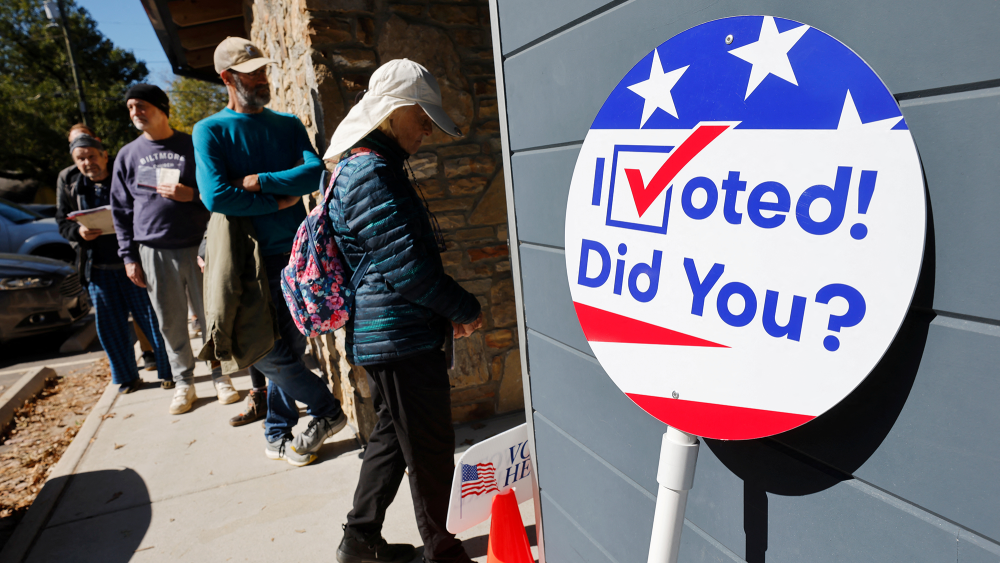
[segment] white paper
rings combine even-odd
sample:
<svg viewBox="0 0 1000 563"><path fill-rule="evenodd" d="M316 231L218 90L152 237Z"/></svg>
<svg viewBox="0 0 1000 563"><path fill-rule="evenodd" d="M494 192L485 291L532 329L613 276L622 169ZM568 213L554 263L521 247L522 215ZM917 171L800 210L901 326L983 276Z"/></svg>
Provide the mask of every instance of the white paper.
<svg viewBox="0 0 1000 563"><path fill-rule="evenodd" d="M110 206L103 206L99 208L85 210L69 214L68 218L77 222L85 226L89 229L99 229L103 232L101 236L113 234L115 233L111 209Z"/></svg>
<svg viewBox="0 0 1000 563"><path fill-rule="evenodd" d="M180 170L173 168L157 168L157 185L172 184L178 183L180 179Z"/></svg>

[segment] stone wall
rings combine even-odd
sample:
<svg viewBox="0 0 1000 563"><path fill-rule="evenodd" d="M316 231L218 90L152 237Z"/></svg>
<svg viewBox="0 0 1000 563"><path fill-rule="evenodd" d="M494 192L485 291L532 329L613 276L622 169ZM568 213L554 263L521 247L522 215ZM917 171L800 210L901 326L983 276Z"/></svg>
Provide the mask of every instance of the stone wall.
<svg viewBox="0 0 1000 563"><path fill-rule="evenodd" d="M367 84L371 73L385 61L405 57L424 65L439 79L445 107L465 136L456 140L438 130L410 160L419 187L444 231L448 249L442 256L447 272L478 297L485 313L484 329L456 343L456 366L451 372L453 415L456 421L472 420L523 408L523 394L507 236L505 190L500 154L499 126L487 1L457 1L441 4L418 0L403 2L379 0L246 0L252 12L251 37L267 54L281 63L269 71L274 94L271 108L299 115L322 155L329 137ZM373 420L364 405L370 405L370 394L361 369L351 367L343 357L343 333L315 344L335 387L364 430Z"/></svg>

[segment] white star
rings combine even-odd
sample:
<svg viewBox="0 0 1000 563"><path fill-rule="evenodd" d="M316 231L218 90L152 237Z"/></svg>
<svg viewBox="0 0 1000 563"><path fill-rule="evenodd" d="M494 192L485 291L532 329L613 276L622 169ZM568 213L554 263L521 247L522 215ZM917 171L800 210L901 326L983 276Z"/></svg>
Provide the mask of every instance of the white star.
<svg viewBox="0 0 1000 563"><path fill-rule="evenodd" d="M752 64L752 68L745 97L745 100L768 75L772 74L793 84L798 85L787 54L796 43L810 27L805 25L779 33L773 17L765 16L762 25L758 41L732 50L728 53Z"/></svg>
<svg viewBox="0 0 1000 563"><path fill-rule="evenodd" d="M649 78L645 81L631 85L627 88L645 99L640 129L658 107L676 118L678 115L671 94L671 90L687 69L688 65L665 74L657 52L655 48Z"/></svg>
<svg viewBox="0 0 1000 563"><path fill-rule="evenodd" d="M850 91L848 90L842 112L837 129L842 130L858 129L862 128L866 129L887 131L892 129L903 117L902 116L875 121L867 123L862 123L861 119L851 95Z"/></svg>

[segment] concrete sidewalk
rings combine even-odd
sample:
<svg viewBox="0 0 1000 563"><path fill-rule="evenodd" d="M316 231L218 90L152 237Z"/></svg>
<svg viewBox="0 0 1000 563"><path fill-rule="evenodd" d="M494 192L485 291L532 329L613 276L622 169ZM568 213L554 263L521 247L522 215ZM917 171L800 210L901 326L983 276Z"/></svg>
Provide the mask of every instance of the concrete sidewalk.
<svg viewBox="0 0 1000 563"><path fill-rule="evenodd" d="M265 458L263 431L259 422L234 429L226 421L242 410L243 402L220 406L215 397L207 366L200 361L195 384L199 397L192 411L175 417L167 413L173 391L160 390L152 372L141 372L148 385L129 396L108 393L91 416L97 431L79 434L76 441L89 440L77 463L60 478L61 493L50 500L51 510L35 527L34 539L25 562L134 562L172 561L333 562L357 481L362 451L349 427L327 441L314 464L301 468ZM420 544L406 478L388 514L383 534L389 541ZM523 412L489 421L477 430L468 425L457 428L457 442L461 448L524 422ZM475 561L485 561L488 521L460 535ZM533 532L534 515L531 501L520 506L526 524ZM250 384L249 377L233 379L243 398ZM303 416L295 433L305 428L309 417ZM20 526L30 525L31 513Z"/></svg>

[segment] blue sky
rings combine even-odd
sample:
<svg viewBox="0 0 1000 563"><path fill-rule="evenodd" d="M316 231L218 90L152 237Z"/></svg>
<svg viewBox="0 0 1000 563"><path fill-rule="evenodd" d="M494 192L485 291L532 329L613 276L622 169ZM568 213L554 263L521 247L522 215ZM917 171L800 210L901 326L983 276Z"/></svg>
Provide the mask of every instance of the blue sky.
<svg viewBox="0 0 1000 563"><path fill-rule="evenodd" d="M132 51L138 59L145 62L149 71L148 81L165 88L174 76L167 58L147 16L140 0L76 0L77 5L85 8L98 25L98 29L117 46Z"/></svg>

